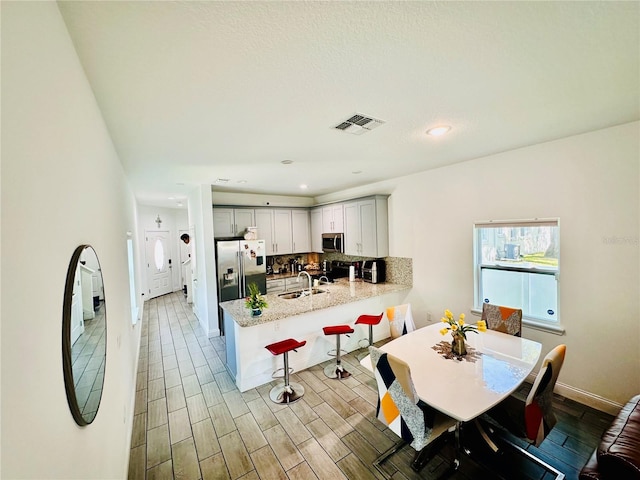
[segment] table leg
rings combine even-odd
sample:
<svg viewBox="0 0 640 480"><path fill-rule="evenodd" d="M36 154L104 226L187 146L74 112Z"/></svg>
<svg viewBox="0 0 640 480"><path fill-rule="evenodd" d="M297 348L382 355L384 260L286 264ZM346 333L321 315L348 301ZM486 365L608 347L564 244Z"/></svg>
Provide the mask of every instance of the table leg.
<svg viewBox="0 0 640 480"><path fill-rule="evenodd" d="M476 427L483 439L487 444L493 451L495 453L499 452L499 448L493 441L489 436L489 435L484 428L477 418L474 421Z"/></svg>
<svg viewBox="0 0 640 480"><path fill-rule="evenodd" d="M458 421L457 420L455 428L455 457L453 461L453 470L457 470L460 465L461 459L462 444L461 443L461 430L462 422Z"/></svg>

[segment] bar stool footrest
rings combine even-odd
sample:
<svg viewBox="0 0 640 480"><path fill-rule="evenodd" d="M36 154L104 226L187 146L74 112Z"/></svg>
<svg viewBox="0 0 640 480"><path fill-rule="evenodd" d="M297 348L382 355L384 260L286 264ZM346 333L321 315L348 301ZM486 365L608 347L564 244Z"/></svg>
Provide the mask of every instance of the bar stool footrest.
<svg viewBox="0 0 640 480"><path fill-rule="evenodd" d="M284 378L285 376L285 369L283 368L279 368L272 373L272 378ZM289 370L289 374L291 375L294 371L294 369L290 367Z"/></svg>
<svg viewBox="0 0 640 480"><path fill-rule="evenodd" d="M336 357L337 355L337 351L336 349L332 349L327 352L328 357L329 356ZM340 355L347 355L348 353L346 350L340 349Z"/></svg>

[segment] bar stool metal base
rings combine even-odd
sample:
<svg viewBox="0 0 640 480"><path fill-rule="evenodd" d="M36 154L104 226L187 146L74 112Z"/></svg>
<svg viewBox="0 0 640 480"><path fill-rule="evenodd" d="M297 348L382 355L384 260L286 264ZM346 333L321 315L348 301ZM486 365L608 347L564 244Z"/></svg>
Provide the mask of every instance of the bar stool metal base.
<svg viewBox="0 0 640 480"><path fill-rule="evenodd" d="M301 399L304 394L304 390L303 386L295 382L289 382L289 385L281 384L272 388L269 394L270 399L275 403L282 404L291 404Z"/></svg>
<svg viewBox="0 0 640 480"><path fill-rule="evenodd" d="M340 364L333 363L328 365L324 368L324 373L328 378L337 379L342 379L351 376L351 373L344 369L344 367Z"/></svg>

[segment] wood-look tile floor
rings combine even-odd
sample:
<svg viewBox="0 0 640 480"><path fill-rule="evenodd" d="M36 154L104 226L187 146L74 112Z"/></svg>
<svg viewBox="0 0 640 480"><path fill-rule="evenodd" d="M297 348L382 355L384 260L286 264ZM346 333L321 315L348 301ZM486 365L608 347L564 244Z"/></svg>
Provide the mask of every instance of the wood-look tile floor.
<svg viewBox="0 0 640 480"><path fill-rule="evenodd" d="M342 358L352 376L341 381L327 379L323 373L324 364L293 374L291 379L305 386L305 395L301 400L288 406L275 405L267 396L274 383L240 393L225 368L224 338L207 338L180 291L147 301L144 310L128 479L241 479L246 480L373 479L382 477L372 466L373 460L397 441L397 437L375 419L377 396L375 381L370 373L359 365L356 351ZM540 448L528 447L532 452L575 480L612 417L557 395L555 401L559 422ZM440 453L418 474L409 467L414 454L411 448L404 448L385 463L385 471L394 479L439 478L446 470L453 455L452 446L447 443ZM548 474L516 459L491 460L512 465L506 474L496 475L464 456L461 466L450 478L459 479L490 478L549 478ZM518 394L525 396L528 386L524 385Z"/></svg>

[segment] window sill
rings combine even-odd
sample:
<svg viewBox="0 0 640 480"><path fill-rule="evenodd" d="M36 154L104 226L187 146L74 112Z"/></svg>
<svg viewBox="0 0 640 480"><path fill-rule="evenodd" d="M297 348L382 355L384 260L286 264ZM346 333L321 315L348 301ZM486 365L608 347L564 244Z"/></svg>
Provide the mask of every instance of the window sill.
<svg viewBox="0 0 640 480"><path fill-rule="evenodd" d="M554 325L530 319L523 317L522 322L524 327L531 328L533 329L550 333L557 335L564 335L565 331L564 327L560 324ZM471 311L475 316L481 316L483 310L472 308Z"/></svg>

